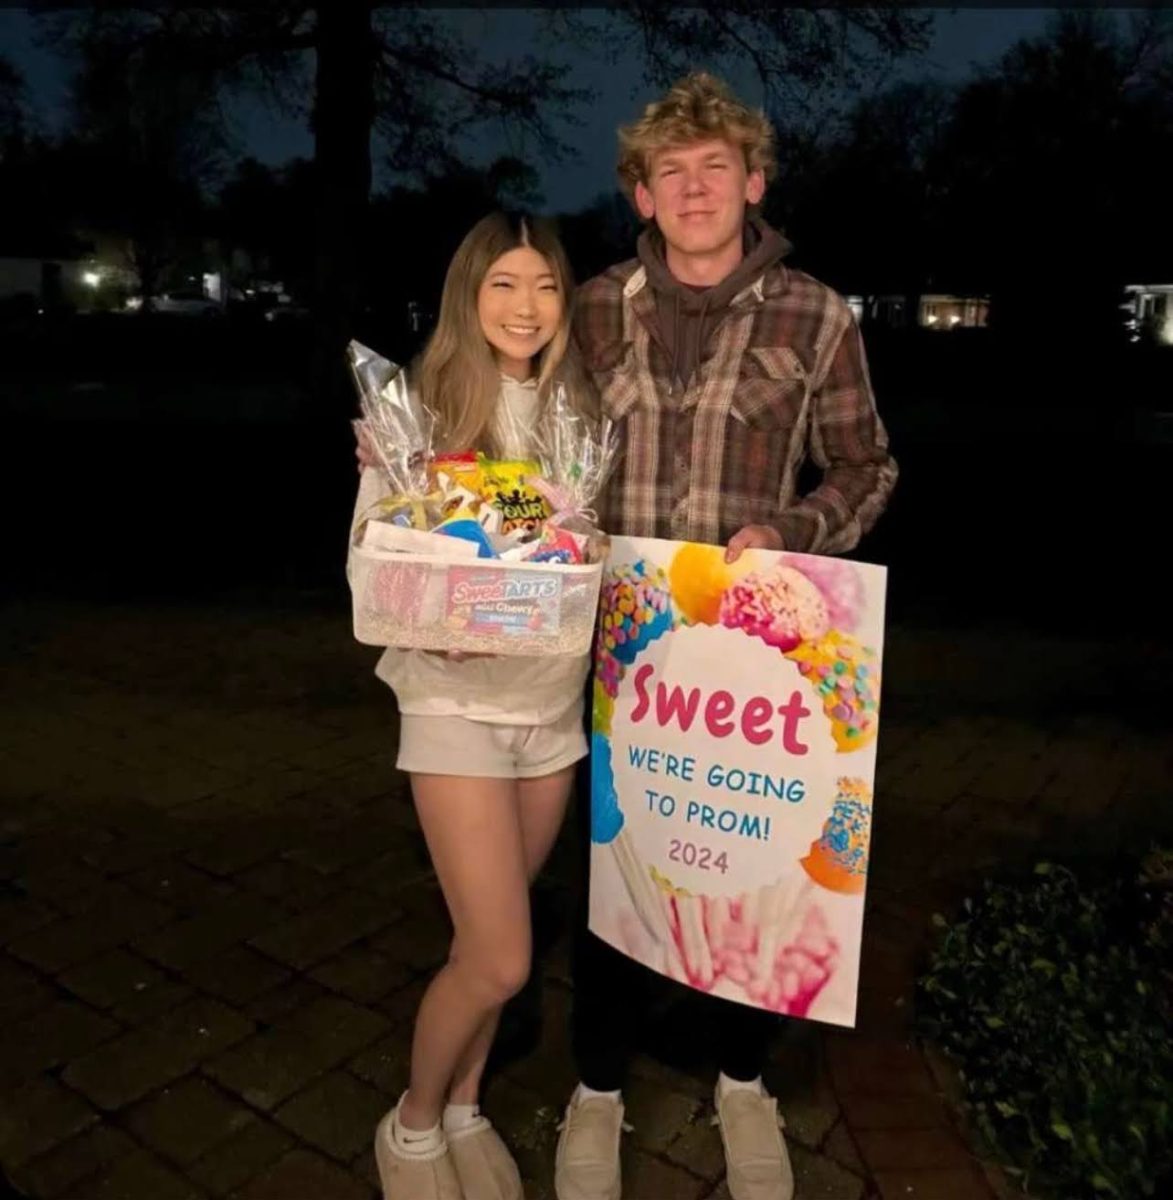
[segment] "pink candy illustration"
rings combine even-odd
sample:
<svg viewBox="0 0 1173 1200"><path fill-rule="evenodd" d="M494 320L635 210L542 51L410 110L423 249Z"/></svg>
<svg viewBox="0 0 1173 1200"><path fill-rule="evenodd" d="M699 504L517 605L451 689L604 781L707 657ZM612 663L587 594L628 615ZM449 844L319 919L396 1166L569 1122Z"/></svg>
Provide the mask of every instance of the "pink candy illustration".
<svg viewBox="0 0 1173 1200"><path fill-rule="evenodd" d="M732 584L721 598L719 615L720 623L729 628L740 629L785 652L802 642L823 636L830 627L827 605L817 586L805 575L787 566L778 566L765 573L754 573Z"/></svg>
<svg viewBox="0 0 1173 1200"><path fill-rule="evenodd" d="M732 898L662 893L664 912L676 954L669 955L669 972L695 988L709 992L722 978L741 986L752 1003L779 1013L803 1017L837 968L838 948L820 908L810 900L810 891L805 881L793 879Z"/></svg>
<svg viewBox="0 0 1173 1200"><path fill-rule="evenodd" d="M866 604L866 598L860 573L852 562L835 558L798 555L786 555L783 560L786 566L800 572L818 588L827 606L831 627L847 633L855 630Z"/></svg>

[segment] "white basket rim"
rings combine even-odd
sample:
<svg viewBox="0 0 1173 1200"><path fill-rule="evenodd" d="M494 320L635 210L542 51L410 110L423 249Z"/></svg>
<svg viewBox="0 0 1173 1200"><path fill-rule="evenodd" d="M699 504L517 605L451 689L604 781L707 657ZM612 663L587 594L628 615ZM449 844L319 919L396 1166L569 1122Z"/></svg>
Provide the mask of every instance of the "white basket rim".
<svg viewBox="0 0 1173 1200"><path fill-rule="evenodd" d="M356 546L352 548L355 557L375 562L397 562L406 565L417 564L427 566L455 567L467 569L539 571L562 573L577 576L588 576L596 573L601 574L605 565L602 561L591 564L569 564L553 562L507 561L474 557L458 558L402 552L374 550Z"/></svg>

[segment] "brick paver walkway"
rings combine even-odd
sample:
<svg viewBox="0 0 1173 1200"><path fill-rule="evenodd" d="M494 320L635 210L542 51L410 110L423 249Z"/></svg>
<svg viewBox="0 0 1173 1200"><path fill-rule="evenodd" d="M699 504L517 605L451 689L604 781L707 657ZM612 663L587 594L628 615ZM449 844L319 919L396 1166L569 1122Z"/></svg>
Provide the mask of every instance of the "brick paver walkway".
<svg viewBox="0 0 1173 1200"><path fill-rule="evenodd" d="M376 1194L369 1134L404 1083L408 1024L422 985L446 949L446 920L393 759L392 699L370 673L373 652L352 643L341 601L336 607L11 607L4 610L5 664L0 681L0 947L0 1162L28 1196L77 1200L367 1200ZM992 633L980 635L892 631L858 1032L843 1033L795 1022L779 1040L769 1076L787 1117L801 1200L968 1200L993 1194L954 1126L937 1077L910 1038L911 983L931 911L989 869L1080 844L1095 817L1097 843L1142 827L1169 778L1169 752L1147 710L1168 662L1130 665L1133 723L1116 716L1120 647ZM575 1078L569 1052L565 919L572 853L562 844L541 887L540 1024L515 1018L486 1106L516 1150L531 1200L550 1198L555 1123ZM627 1200L726 1198L718 1138L709 1125L712 1074L676 1009L659 1018L629 1095Z"/></svg>

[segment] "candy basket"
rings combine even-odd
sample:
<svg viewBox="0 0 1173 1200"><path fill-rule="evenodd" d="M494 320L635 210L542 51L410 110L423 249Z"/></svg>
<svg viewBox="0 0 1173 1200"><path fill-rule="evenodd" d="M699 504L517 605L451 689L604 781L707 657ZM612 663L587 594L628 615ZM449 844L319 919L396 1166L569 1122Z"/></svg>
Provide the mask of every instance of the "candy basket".
<svg viewBox="0 0 1173 1200"><path fill-rule="evenodd" d="M589 653L595 626L603 563L583 565L470 558L456 559L381 551L356 546L351 550L350 571L355 639L364 644L497 655L561 655Z"/></svg>

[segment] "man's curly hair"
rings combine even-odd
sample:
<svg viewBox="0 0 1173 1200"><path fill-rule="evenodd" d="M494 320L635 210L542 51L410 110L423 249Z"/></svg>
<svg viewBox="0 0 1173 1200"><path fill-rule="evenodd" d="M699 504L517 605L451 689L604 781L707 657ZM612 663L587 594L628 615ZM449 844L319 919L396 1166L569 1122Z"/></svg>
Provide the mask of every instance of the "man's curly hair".
<svg viewBox="0 0 1173 1200"><path fill-rule="evenodd" d="M694 72L675 83L663 98L648 105L639 121L620 129L619 179L626 194L631 198L638 183L647 184L652 156L659 150L714 139L724 140L739 148L744 156L747 171L762 170L768 183L776 172L774 131L763 111L752 109L737 99L723 81L706 72Z"/></svg>

